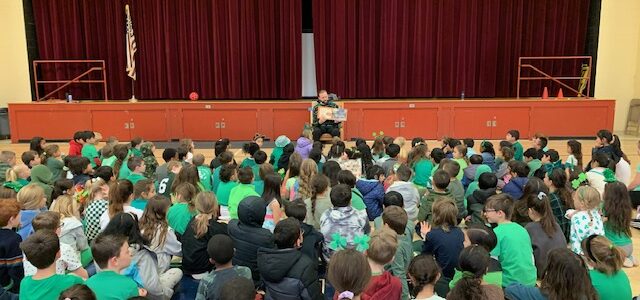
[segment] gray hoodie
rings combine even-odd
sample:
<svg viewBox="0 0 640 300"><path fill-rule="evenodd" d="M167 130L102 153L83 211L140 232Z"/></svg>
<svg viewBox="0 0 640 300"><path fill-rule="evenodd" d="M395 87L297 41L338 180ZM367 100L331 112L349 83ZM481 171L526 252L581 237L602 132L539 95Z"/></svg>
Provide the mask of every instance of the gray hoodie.
<svg viewBox="0 0 640 300"><path fill-rule="evenodd" d="M83 229L83 225L79 220L74 217L68 217L61 220L62 225L61 230L60 238L60 242L67 244L73 247L76 252L81 252L89 248L88 241Z"/></svg>
<svg viewBox="0 0 640 300"><path fill-rule="evenodd" d="M418 218L418 208L420 197L418 190L413 183L409 182L401 181L396 181L388 188L387 193L391 191L395 191L399 193L403 196L404 208L408 215L409 220L414 221Z"/></svg>

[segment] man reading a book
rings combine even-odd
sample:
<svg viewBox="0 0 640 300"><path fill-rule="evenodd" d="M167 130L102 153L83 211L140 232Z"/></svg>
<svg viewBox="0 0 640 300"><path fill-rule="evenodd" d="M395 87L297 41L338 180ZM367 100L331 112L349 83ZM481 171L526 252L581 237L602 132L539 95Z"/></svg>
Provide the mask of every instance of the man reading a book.
<svg viewBox="0 0 640 300"><path fill-rule="evenodd" d="M333 120L326 119L326 117L318 112L319 108L322 107L338 108L338 105L329 98L329 93L325 90L320 90L318 94L318 98L317 103L313 108L313 137L314 141L319 141L321 136L326 133L330 133L332 137L340 135L340 129L341 123Z"/></svg>

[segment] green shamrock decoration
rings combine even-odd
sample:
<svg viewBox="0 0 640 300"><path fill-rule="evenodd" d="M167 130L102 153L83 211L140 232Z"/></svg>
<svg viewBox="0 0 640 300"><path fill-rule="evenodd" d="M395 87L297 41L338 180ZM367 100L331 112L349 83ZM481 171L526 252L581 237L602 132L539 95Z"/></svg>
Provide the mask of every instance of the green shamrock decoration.
<svg viewBox="0 0 640 300"><path fill-rule="evenodd" d="M372 135L374 138L374 139L378 136L384 136L384 132L382 131L377 132L379 133L373 132Z"/></svg>
<svg viewBox="0 0 640 300"><path fill-rule="evenodd" d="M354 241L356 248L357 251L362 252L366 251L369 247L369 243L370 237L367 235L358 235L360 236L355 236Z"/></svg>
<svg viewBox="0 0 640 300"><path fill-rule="evenodd" d="M329 248L335 251L343 250L347 247L347 242L346 238L342 236L338 233L334 233L331 237L332 241L329 245Z"/></svg>
<svg viewBox="0 0 640 300"><path fill-rule="evenodd" d="M577 189L580 185L581 183L586 181L587 179L587 178L585 173L580 173L577 179L572 180L571 184L573 189Z"/></svg>

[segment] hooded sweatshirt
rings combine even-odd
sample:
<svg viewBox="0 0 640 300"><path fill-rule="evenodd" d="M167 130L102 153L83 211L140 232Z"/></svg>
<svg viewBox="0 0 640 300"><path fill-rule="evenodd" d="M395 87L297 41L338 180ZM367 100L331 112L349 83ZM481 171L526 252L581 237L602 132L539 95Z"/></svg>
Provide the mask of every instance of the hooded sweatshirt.
<svg viewBox="0 0 640 300"><path fill-rule="evenodd" d="M74 217L69 217L61 220L62 225L61 230L60 238L60 242L67 244L74 248L75 251L81 252L89 248L87 237L84 232L83 225L79 220Z"/></svg>
<svg viewBox="0 0 640 300"><path fill-rule="evenodd" d="M263 199L257 196L249 196L240 202L238 209L238 219L231 220L228 225L228 232L234 243L236 249L233 261L233 265L245 266L251 269L253 279L257 282L260 278L257 263L257 250L260 248L274 248L274 243L272 233L267 229L262 228L266 212L266 207Z"/></svg>
<svg viewBox="0 0 640 300"><path fill-rule="evenodd" d="M383 185L379 180L373 179L363 179L356 182L356 187L360 192L362 194L366 209L367 214L370 221L372 221L376 218L382 214L383 210L382 205L384 198L385 193Z"/></svg>
<svg viewBox="0 0 640 300"><path fill-rule="evenodd" d="M404 204L404 208L408 215L409 221L415 221L418 216L418 204L420 200L419 192L413 183L409 182L401 181L396 181L388 188L387 192L394 191L399 192L403 197Z"/></svg>
<svg viewBox="0 0 640 300"><path fill-rule="evenodd" d="M51 200L53 188L52 183L52 172L47 166L43 165L37 165L32 168L31 173L31 183L34 183L41 187L44 191L44 193L47 198L47 203L51 203L52 199Z"/></svg>
<svg viewBox="0 0 640 300"><path fill-rule="evenodd" d="M34 230L33 231L32 221L35 217L36 216L43 211L44 211L44 209L42 210L21 210L20 217L20 227L17 231L17 232L21 237L23 242L26 238L32 234Z"/></svg>
<svg viewBox="0 0 640 300"><path fill-rule="evenodd" d="M305 137L301 137L297 140L295 148L295 152L300 154L303 160L308 158L313 145L313 141L310 140Z"/></svg>
<svg viewBox="0 0 640 300"><path fill-rule="evenodd" d="M486 203L488 198L496 194L496 188L491 188L487 189L477 189L470 195L467 198L468 213L472 216L471 223L480 224L484 224L484 219L482 218L484 206Z"/></svg>
<svg viewBox="0 0 640 300"><path fill-rule="evenodd" d="M346 240L346 248L355 248L355 237L369 234L370 230L369 221L365 211L357 210L350 206L345 207L334 207L324 212L321 217L320 224L321 228L320 230L324 237L323 254L326 261L328 261L335 250L330 248L335 233Z"/></svg>
<svg viewBox="0 0 640 300"><path fill-rule="evenodd" d="M385 271L382 274L372 277L365 291L361 295L361 300L365 300L372 299L370 300L385 299L400 299L402 292L402 286L400 280L396 277L392 276L390 272Z"/></svg>
<svg viewBox="0 0 640 300"><path fill-rule="evenodd" d="M156 158L152 150L153 144L151 143L143 143L140 148L145 165L146 169L143 175L147 178L154 178L156 169L158 167L158 163Z"/></svg>
<svg viewBox="0 0 640 300"><path fill-rule="evenodd" d="M304 255L298 250L294 248L281 249L261 248L258 251L258 268L266 287L266 293L265 300L314 299L319 300L323 298L318 278L317 263L314 263L308 256Z"/></svg>
<svg viewBox="0 0 640 300"><path fill-rule="evenodd" d="M516 200L521 198L523 194L524 187L528 181L528 177L514 177L502 188L502 192L510 195L514 199Z"/></svg>
<svg viewBox="0 0 640 300"><path fill-rule="evenodd" d="M275 141L275 146L271 154L270 158L269 163L273 165L275 171L279 169L278 164L279 166L278 162L283 153L283 151L284 147L291 143L290 139L286 136L284 135L280 135Z"/></svg>
<svg viewBox="0 0 640 300"><path fill-rule="evenodd" d="M464 175L461 181L464 187L467 188L471 182L475 180L476 169L477 171L478 167L482 166L482 164L469 164L468 167L463 170Z"/></svg>
<svg viewBox="0 0 640 300"><path fill-rule="evenodd" d="M478 167L475 172L475 174L474 181L469 184L465 193L465 198L468 198L473 192L479 188L478 185L478 181L480 176L484 173L491 173L492 171L490 167L484 164L479 166Z"/></svg>

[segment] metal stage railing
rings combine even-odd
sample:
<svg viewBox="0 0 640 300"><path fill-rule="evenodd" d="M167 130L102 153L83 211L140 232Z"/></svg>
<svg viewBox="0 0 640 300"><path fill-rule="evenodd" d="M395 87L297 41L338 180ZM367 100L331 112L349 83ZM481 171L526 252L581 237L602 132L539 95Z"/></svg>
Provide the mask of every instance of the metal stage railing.
<svg viewBox="0 0 640 300"><path fill-rule="evenodd" d="M105 61L103 60L33 60L33 68L35 80L35 84L36 100L39 101L45 100L52 96L71 84L92 84L101 83L103 86L103 93L105 101L108 101L107 90L107 83ZM44 64L60 64L75 64L86 63L90 68L71 79L55 80L40 80L38 76L38 66ZM55 89L44 96L40 98L39 86L45 84L62 84ZM102 79L80 79L94 72L98 72L102 73ZM94 67L90 65L95 64Z"/></svg>
<svg viewBox="0 0 640 300"><path fill-rule="evenodd" d="M548 80L556 83L570 91L574 92L577 97L582 97L589 98L590 94L592 58L591 56L549 56L545 57L520 57L518 63L517 98L520 98L521 81ZM547 60L587 60L588 64L583 64L581 76L553 76L533 65L531 61L544 61ZM528 77L523 77L522 72L524 68L529 69L542 76ZM579 80L578 88L577 89L564 82L572 80ZM586 87L586 94L583 92Z"/></svg>

